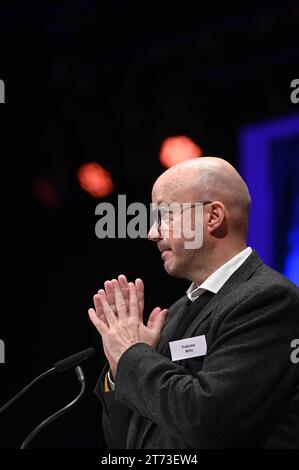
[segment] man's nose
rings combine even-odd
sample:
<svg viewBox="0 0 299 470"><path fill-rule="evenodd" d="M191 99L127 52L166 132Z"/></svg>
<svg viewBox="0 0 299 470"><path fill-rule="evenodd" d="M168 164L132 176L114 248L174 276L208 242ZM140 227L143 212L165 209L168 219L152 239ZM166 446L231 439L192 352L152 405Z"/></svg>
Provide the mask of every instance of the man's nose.
<svg viewBox="0 0 299 470"><path fill-rule="evenodd" d="M157 222L155 222L150 229L148 233L148 240L153 241L158 241L162 239L160 231L156 223Z"/></svg>

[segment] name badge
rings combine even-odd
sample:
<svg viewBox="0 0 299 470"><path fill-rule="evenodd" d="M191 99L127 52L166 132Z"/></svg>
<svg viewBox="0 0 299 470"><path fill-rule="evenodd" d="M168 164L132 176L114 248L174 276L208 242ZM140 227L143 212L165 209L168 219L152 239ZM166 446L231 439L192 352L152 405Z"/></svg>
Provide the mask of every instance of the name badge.
<svg viewBox="0 0 299 470"><path fill-rule="evenodd" d="M174 361L196 357L206 355L207 350L207 346L206 339L205 335L189 338L183 338L185 339L169 342L172 359Z"/></svg>

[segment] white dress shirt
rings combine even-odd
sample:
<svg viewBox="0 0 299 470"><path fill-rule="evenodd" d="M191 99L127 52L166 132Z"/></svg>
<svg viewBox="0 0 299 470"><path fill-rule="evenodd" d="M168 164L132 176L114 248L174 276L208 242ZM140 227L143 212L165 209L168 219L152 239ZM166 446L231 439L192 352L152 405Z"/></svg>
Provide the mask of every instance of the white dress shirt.
<svg viewBox="0 0 299 470"><path fill-rule="evenodd" d="M212 292L216 294L225 283L230 277L244 262L248 258L252 251L252 247L248 247L243 250L220 267L209 276L203 283L198 286L194 281L189 288L186 293L189 299L193 302L204 292L207 290Z"/></svg>

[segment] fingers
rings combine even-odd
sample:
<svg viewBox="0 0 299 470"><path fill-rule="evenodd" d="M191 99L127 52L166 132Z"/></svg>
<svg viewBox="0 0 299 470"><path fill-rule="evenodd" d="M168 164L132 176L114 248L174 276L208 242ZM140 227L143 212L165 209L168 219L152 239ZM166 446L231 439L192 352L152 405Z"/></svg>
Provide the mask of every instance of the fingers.
<svg viewBox="0 0 299 470"><path fill-rule="evenodd" d="M105 314L102 302L101 292L105 292L105 297L108 304L116 316L120 315L124 316L128 314L130 301L130 289L129 284L125 275L122 274L118 276L118 281L115 279L105 281L104 285L105 291L101 290L94 296L94 302L96 314L102 321L106 322ZM140 319L143 320L144 298L144 286L143 281L138 277L135 282L135 287L138 305L138 309L134 305L134 313L138 311ZM117 295L118 302L116 302L116 297Z"/></svg>
<svg viewBox="0 0 299 470"><path fill-rule="evenodd" d="M114 312L117 315L117 311L115 303L115 295L114 290L113 281L117 281L114 278L111 282L111 280L105 280L104 285L107 301L110 306ZM102 316L103 314L102 304L100 299L99 297L95 300L97 300L97 306L96 310L98 314L99 311L99 315ZM127 286L127 294L126 293L127 300L127 304L129 300L129 293L128 284L125 276L122 275L123 278L125 278L126 286L124 284L124 290ZM122 280L123 283L123 279Z"/></svg>
<svg viewBox="0 0 299 470"><path fill-rule="evenodd" d="M116 317L114 312L107 300L106 294L104 290L102 289L98 292L97 296L98 295L102 304L103 312L104 315L108 326L112 326L115 325L116 321Z"/></svg>
<svg viewBox="0 0 299 470"><path fill-rule="evenodd" d="M139 309L138 300L137 296L136 287L134 283L130 282L129 285L129 291L130 295L129 300L129 315L133 317L138 318L138 320L140 320Z"/></svg>
<svg viewBox="0 0 299 470"><path fill-rule="evenodd" d="M104 321L100 319L96 312L93 308L89 308L88 312L90 319L94 325L101 335L105 334L107 331L108 327Z"/></svg>
<svg viewBox="0 0 299 470"><path fill-rule="evenodd" d="M104 284L106 296L108 302L113 311L116 312L115 303L115 299L114 290L112 282L113 281L107 280Z"/></svg>
<svg viewBox="0 0 299 470"><path fill-rule="evenodd" d="M167 317L168 313L168 310L166 309L161 310L160 307L156 307L151 313L147 325L150 329L158 331L156 332L161 332L166 322Z"/></svg>
<svg viewBox="0 0 299 470"><path fill-rule="evenodd" d="M126 276L121 274L121 275L118 276L119 287L120 286L124 299L128 308L129 305L129 285Z"/></svg>
<svg viewBox="0 0 299 470"><path fill-rule="evenodd" d="M152 329L156 318L159 313L160 313L161 309L160 307L155 307L157 308L154 308L149 317L147 323L147 327L150 329Z"/></svg>
<svg viewBox="0 0 299 470"><path fill-rule="evenodd" d="M122 291L117 280L113 279L112 284L114 289L115 303L116 308L119 319L123 319L127 317L128 315L127 308Z"/></svg>
<svg viewBox="0 0 299 470"><path fill-rule="evenodd" d="M144 305L144 286L143 281L139 278L138 277L135 281L135 283L137 295L139 307L140 317L141 315L141 320L143 319Z"/></svg>
<svg viewBox="0 0 299 470"><path fill-rule="evenodd" d="M156 318L155 325L157 322L157 328L160 330L158 331L162 331L163 328L166 322L167 316L169 312L168 309L163 309L159 314L158 316L157 314L157 320Z"/></svg>
<svg viewBox="0 0 299 470"><path fill-rule="evenodd" d="M111 280L113 281L107 280L105 281L104 286L106 294L107 300L114 312L116 313L115 298L113 283L116 279ZM129 302L129 288L127 279L125 275L119 275L118 277L118 281L121 288L122 293L127 306L128 308Z"/></svg>
<svg viewBox="0 0 299 470"><path fill-rule="evenodd" d="M103 314L103 310L102 305L100 298L98 294L96 294L93 296L93 300L95 308L96 313L99 317Z"/></svg>
<svg viewBox="0 0 299 470"><path fill-rule="evenodd" d="M93 297L94 304L95 308L95 312L98 317L99 318L106 323L106 321L103 309L101 300L99 295L97 294L96 293Z"/></svg>
<svg viewBox="0 0 299 470"><path fill-rule="evenodd" d="M139 278L135 279L135 284L137 296L139 307L139 312L141 320L143 319L144 303L144 286L143 281ZM118 276L118 278L119 284L121 288L124 299L128 308L129 308L129 284L125 275L122 274Z"/></svg>

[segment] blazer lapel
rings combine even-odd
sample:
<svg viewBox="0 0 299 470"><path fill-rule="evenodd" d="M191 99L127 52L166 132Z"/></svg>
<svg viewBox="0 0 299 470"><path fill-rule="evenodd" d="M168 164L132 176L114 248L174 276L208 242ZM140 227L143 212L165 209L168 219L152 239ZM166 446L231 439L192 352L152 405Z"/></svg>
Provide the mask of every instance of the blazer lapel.
<svg viewBox="0 0 299 470"><path fill-rule="evenodd" d="M175 303L169 310L167 321L162 333L159 343L156 349L158 353L162 353L169 341L170 341L174 331L175 331L178 324L185 311L189 305L189 298L185 295Z"/></svg>
<svg viewBox="0 0 299 470"><path fill-rule="evenodd" d="M237 291L239 287L251 277L256 269L263 263L254 250L245 261L231 276L218 292L204 308L187 329L184 335L185 338L192 337L194 333L208 316L213 312L218 305L222 303L225 296L232 292Z"/></svg>

